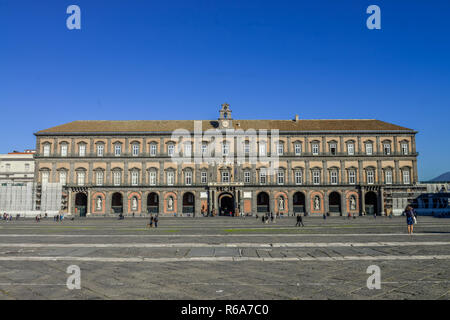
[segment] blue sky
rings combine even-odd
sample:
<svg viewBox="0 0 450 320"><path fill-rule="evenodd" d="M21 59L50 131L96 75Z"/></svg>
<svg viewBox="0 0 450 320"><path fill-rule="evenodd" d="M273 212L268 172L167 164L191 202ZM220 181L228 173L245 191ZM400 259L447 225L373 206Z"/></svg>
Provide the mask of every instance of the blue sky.
<svg viewBox="0 0 450 320"><path fill-rule="evenodd" d="M0 124L0 153L35 147L34 131L79 119L215 119L221 102L230 103L235 119L292 119L296 113L306 119L376 118L418 130L419 178L424 181L450 170L449 126L450 104L450 1L393 0L289 1L218 1L71 0L39 1L0 0L0 109L2 117ZM66 7L76 3L81 9L81 30L67 30L66 25ZM366 25L366 7L376 3L381 9L381 30L367 30Z"/></svg>

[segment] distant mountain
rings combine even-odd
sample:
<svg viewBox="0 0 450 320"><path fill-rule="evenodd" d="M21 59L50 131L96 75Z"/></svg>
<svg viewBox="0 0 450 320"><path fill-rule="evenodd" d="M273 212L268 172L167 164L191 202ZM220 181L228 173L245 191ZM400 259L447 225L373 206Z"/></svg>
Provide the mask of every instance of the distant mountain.
<svg viewBox="0 0 450 320"><path fill-rule="evenodd" d="M435 178L430 180L432 182L437 182L450 181L450 172L445 172L447 173L442 174Z"/></svg>

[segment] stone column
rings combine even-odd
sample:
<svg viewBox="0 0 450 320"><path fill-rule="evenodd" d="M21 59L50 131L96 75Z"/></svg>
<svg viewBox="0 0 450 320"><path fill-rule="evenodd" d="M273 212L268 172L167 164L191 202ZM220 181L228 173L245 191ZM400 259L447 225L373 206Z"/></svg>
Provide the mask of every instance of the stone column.
<svg viewBox="0 0 450 320"><path fill-rule="evenodd" d="M394 167L395 165L394 172L394 182L395 184L399 184L401 183L400 180L401 180L400 177L399 160L394 160Z"/></svg>
<svg viewBox="0 0 450 320"><path fill-rule="evenodd" d="M376 136L376 142L377 154L383 154L383 150L380 143L380 136Z"/></svg>
<svg viewBox="0 0 450 320"><path fill-rule="evenodd" d="M362 151L361 138L359 135L357 138L357 143L358 151L357 151L358 153L355 152L355 154L362 154Z"/></svg>
<svg viewBox="0 0 450 320"><path fill-rule="evenodd" d="M341 154L344 154L345 150L344 152L344 140L343 136L340 136L339 139L340 148L339 149Z"/></svg>
<svg viewBox="0 0 450 320"><path fill-rule="evenodd" d="M112 205L111 200L112 202L111 193L109 192L105 192L105 214L109 215L110 213L111 215Z"/></svg>
<svg viewBox="0 0 450 320"><path fill-rule="evenodd" d="M323 173L323 183L327 185L329 184L329 176L327 166L327 161L325 160L322 161Z"/></svg>
<svg viewBox="0 0 450 320"><path fill-rule="evenodd" d="M144 161L142 161L141 164L142 169L140 170L142 170L141 175L141 185L143 186L147 184L147 173L146 162Z"/></svg>
<svg viewBox="0 0 450 320"><path fill-rule="evenodd" d="M311 212L311 204L310 193L311 192L307 191L305 193L305 213L309 215Z"/></svg>
<svg viewBox="0 0 450 320"><path fill-rule="evenodd" d="M380 195L379 200L380 198L380 203L379 207L380 209L380 213L383 217L385 215L384 200L383 188L380 188Z"/></svg>
<svg viewBox="0 0 450 320"><path fill-rule="evenodd" d="M108 160L106 164L106 166L105 179L104 184L109 185L111 184L111 162Z"/></svg>
<svg viewBox="0 0 450 320"><path fill-rule="evenodd" d="M87 210L86 214L90 214L92 213L91 202L91 192L88 188L87 193L87 206L86 210Z"/></svg>
<svg viewBox="0 0 450 320"><path fill-rule="evenodd" d="M397 155L398 149L397 143L398 144L397 140L397 136L394 136L393 141L393 145L394 143L393 149L394 155Z"/></svg>
<svg viewBox="0 0 450 320"><path fill-rule="evenodd" d="M275 209L275 197L273 192L269 192L269 212L273 212L271 213L276 214Z"/></svg>
<svg viewBox="0 0 450 320"><path fill-rule="evenodd" d="M182 190L177 190L177 216L178 216L182 213L183 203L183 195L181 191Z"/></svg>
<svg viewBox="0 0 450 320"><path fill-rule="evenodd" d="M288 191L287 195L288 199L287 198L288 208L288 215L294 215L293 206L293 194L292 194Z"/></svg>
<svg viewBox="0 0 450 320"><path fill-rule="evenodd" d="M289 159L287 162L287 173L286 171L287 177L287 184L290 185L292 184L292 174L293 174L291 165L291 161Z"/></svg>
<svg viewBox="0 0 450 320"><path fill-rule="evenodd" d="M160 191L158 195L158 214L163 214L164 212L164 192L162 191ZM147 212L146 210L145 212ZM147 208L146 209L147 211Z"/></svg>
<svg viewBox="0 0 450 320"><path fill-rule="evenodd" d="M362 185L364 183L363 174L363 169L362 160L358 160L358 184Z"/></svg>
<svg viewBox="0 0 450 320"><path fill-rule="evenodd" d="M340 164L341 178L340 184L346 184L345 181L345 164L344 160L340 160Z"/></svg>
<svg viewBox="0 0 450 320"><path fill-rule="evenodd" d="M377 183L379 184L382 184L382 169L381 160L377 160L377 181L378 179Z"/></svg>
<svg viewBox="0 0 450 320"><path fill-rule="evenodd" d="M195 208L194 207L195 216L197 217L201 216L201 204L200 191L196 191L194 192L195 196L195 200L194 202Z"/></svg>
<svg viewBox="0 0 450 320"><path fill-rule="evenodd" d="M309 160L306 160L305 163L305 178L304 176L305 180L305 184L307 185L310 184L310 169Z"/></svg>
<svg viewBox="0 0 450 320"><path fill-rule="evenodd" d="M347 214L347 206L346 195L345 190L342 190L341 195L341 212L342 216L346 216Z"/></svg>
<svg viewBox="0 0 450 320"><path fill-rule="evenodd" d="M322 153L325 154L327 153L326 140L325 136L322 136Z"/></svg>
<svg viewBox="0 0 450 320"><path fill-rule="evenodd" d="M360 195L360 200L361 208L360 212L362 215L365 211L365 192L364 188L361 188Z"/></svg>

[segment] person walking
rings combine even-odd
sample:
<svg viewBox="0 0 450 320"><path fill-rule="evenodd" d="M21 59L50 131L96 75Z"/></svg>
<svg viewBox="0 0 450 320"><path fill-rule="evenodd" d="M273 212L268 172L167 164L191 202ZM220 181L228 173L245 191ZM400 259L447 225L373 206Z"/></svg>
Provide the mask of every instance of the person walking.
<svg viewBox="0 0 450 320"><path fill-rule="evenodd" d="M406 217L407 228L408 230L408 234L412 235L413 233L413 226L416 220L413 209L408 205L405 209L404 213Z"/></svg>
<svg viewBox="0 0 450 320"><path fill-rule="evenodd" d="M151 228L153 227L153 222L154 218L152 214L150 217L150 218L148 226Z"/></svg>
<svg viewBox="0 0 450 320"><path fill-rule="evenodd" d="M158 216L156 215L153 220L155 225L155 228L157 228L158 224Z"/></svg>
<svg viewBox="0 0 450 320"><path fill-rule="evenodd" d="M274 216L272 212L270 213L270 217L272 224L274 221Z"/></svg>
<svg viewBox="0 0 450 320"><path fill-rule="evenodd" d="M297 217L297 221L296 226L300 227L300 225L304 227L304 224L303 223L301 214L298 214Z"/></svg>

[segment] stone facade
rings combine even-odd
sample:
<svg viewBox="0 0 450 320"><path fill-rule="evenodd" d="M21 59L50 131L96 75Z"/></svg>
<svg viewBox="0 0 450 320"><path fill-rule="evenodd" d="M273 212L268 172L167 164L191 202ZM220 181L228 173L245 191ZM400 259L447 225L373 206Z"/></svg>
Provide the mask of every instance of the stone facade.
<svg viewBox="0 0 450 320"><path fill-rule="evenodd" d="M267 212L290 214L300 213L312 215L330 214L334 215L383 214L391 209L383 197L385 188L408 189L417 182L417 156L414 130L375 120L300 120L297 116L292 120L237 120L232 118L229 105L223 104L217 120L198 121L202 126L200 139L195 136L195 121L78 121L36 132L35 181L40 184L44 175L46 181L63 183L65 188L62 212L80 215L113 215L122 212L126 215L147 215L151 212L163 215L215 213L220 215L234 213L253 214ZM268 162L261 155L278 158L276 170L271 173ZM181 138L174 137L174 129L184 129L185 135ZM253 129L257 132L268 130L262 135L258 134L248 139L249 132ZM172 151L181 156L174 162ZM253 155L259 160L252 162L247 159ZM224 138L217 139L217 133L223 133ZM199 154L202 161L194 161ZM226 136L231 131L239 134ZM244 158L237 157L240 151ZM216 161L223 157L226 161Z"/></svg>

